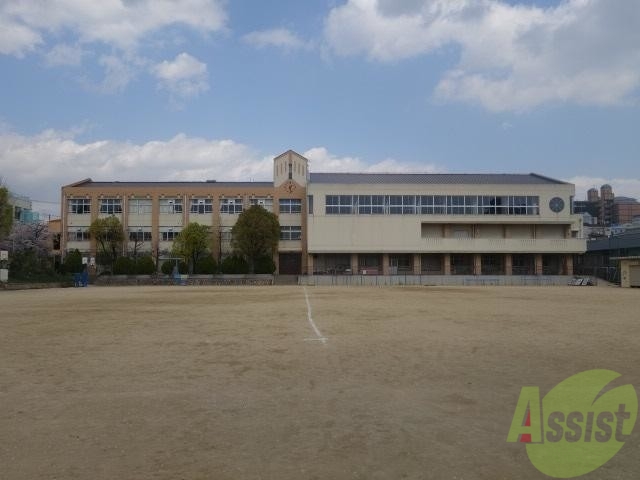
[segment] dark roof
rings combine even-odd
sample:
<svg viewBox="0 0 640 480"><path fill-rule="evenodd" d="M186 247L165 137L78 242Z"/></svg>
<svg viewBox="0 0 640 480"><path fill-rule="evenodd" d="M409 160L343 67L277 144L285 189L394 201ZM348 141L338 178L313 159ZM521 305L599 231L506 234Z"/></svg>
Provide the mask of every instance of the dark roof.
<svg viewBox="0 0 640 480"><path fill-rule="evenodd" d="M624 232L620 234L608 237L590 240L587 241L587 252L595 251L612 250L637 248L640 249L640 231L633 229L633 230Z"/></svg>
<svg viewBox="0 0 640 480"><path fill-rule="evenodd" d="M214 187L273 187L273 182L231 182L209 181L174 181L124 182L117 181L109 182L93 181L89 179L67 185L71 187L89 187L93 188L116 187L188 187L199 186L204 187L209 186Z"/></svg>
<svg viewBox="0 0 640 480"><path fill-rule="evenodd" d="M491 185L496 184L519 185L560 184L567 184L565 182L533 173L527 174L467 174L445 173L429 173L425 174L415 173L310 173L310 183L337 184L431 184L452 185L456 184L479 185Z"/></svg>

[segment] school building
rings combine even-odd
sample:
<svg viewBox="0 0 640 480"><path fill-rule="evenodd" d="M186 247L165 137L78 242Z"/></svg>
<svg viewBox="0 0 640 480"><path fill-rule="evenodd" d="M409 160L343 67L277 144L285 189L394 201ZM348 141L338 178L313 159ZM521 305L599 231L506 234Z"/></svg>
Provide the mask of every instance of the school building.
<svg viewBox="0 0 640 480"><path fill-rule="evenodd" d="M196 222L210 227L213 253L219 260L232 253L231 229L241 212L255 203L277 215L281 226L281 236L275 260L279 274L337 275L572 275L574 255L584 253L587 244L582 235L581 216L571 212L575 187L571 184L536 174L431 174L333 173L310 172L308 159L290 150L274 159L272 182L231 182L208 180L197 182L129 182L84 180L62 187L61 248L63 252L75 249L95 257L96 247L87 230L95 218L114 215L121 221L127 233L128 243L124 248L148 252L161 260L169 257L173 240L187 223Z"/></svg>

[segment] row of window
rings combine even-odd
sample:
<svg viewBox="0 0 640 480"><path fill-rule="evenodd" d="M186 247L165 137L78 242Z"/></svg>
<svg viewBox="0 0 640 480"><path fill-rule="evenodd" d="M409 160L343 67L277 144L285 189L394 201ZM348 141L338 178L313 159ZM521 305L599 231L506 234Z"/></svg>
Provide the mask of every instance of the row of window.
<svg viewBox="0 0 640 480"><path fill-rule="evenodd" d="M280 240L300 240L302 233L301 226L280 226ZM129 230L129 242L150 242L152 239L152 234L150 230L145 229L141 230ZM67 235L68 241L90 241L90 236L87 228L68 229ZM163 230L159 232L160 236L160 240L166 242L175 240L180 232L180 229L172 229L170 230ZM221 232L221 240L226 241L231 241L231 230Z"/></svg>
<svg viewBox="0 0 640 480"><path fill-rule="evenodd" d="M325 214L412 214L469 215L539 215L539 196L490 196L436 195L326 195L325 200Z"/></svg>
<svg viewBox="0 0 640 480"><path fill-rule="evenodd" d="M238 214L243 212L243 200L239 197L220 200L220 212L227 214ZM152 214L152 199L132 199L128 201L130 214ZM213 213L213 199L201 199L195 198L190 201L189 213L200 214ZM91 199L69 199L68 204L68 212L72 214L91 214ZM159 205L161 214L181 214L183 210L182 199L160 199ZM99 212L103 214L122 214L122 199L100 199ZM301 199L279 199L279 213L301 213ZM273 211L273 198L250 198L250 205L258 205L269 211Z"/></svg>

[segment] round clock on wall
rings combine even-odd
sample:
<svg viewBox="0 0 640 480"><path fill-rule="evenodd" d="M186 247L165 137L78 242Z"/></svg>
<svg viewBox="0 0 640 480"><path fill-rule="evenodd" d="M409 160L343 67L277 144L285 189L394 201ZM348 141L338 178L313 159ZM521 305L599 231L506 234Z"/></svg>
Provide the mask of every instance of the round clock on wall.
<svg viewBox="0 0 640 480"><path fill-rule="evenodd" d="M549 208L555 213L557 213L561 212L564 208L565 203L563 199L559 197L555 197L550 200L549 204Z"/></svg>

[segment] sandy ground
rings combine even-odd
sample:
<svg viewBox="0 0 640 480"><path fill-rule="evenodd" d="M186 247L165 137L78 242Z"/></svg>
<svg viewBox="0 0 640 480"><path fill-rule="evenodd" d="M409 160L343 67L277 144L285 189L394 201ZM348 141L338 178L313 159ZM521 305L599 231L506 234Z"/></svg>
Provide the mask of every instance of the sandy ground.
<svg viewBox="0 0 640 480"><path fill-rule="evenodd" d="M602 368L616 370L640 392L640 290L612 288L566 287L400 287L396 288L338 287L306 287L313 321L325 341L321 342L309 321L303 287L116 287L0 292L0 479L545 479L530 463L523 445L505 442L521 386L537 385L543 395L560 381L583 370ZM640 425L620 452L603 467L581 479L637 479L640 475Z"/></svg>

